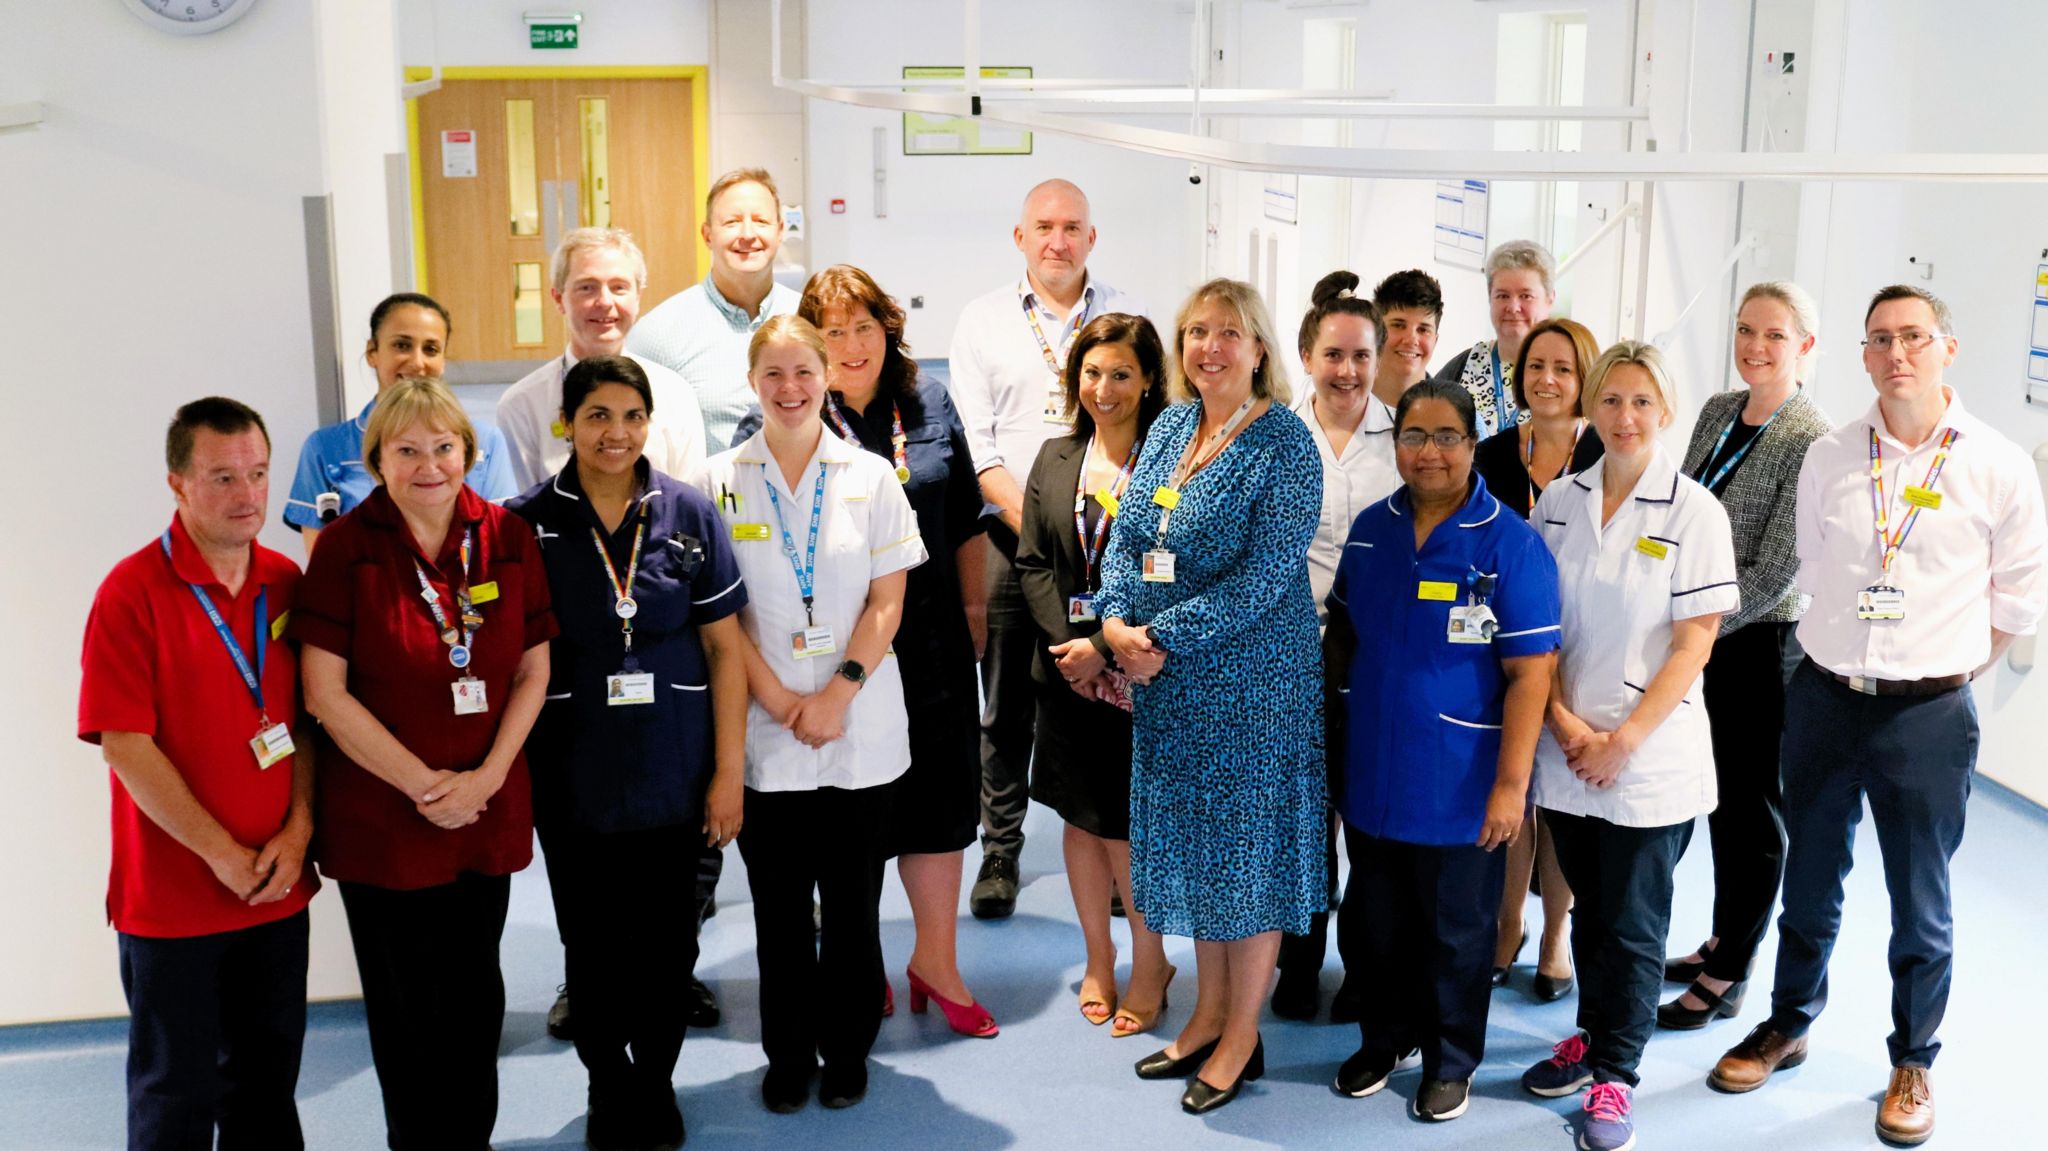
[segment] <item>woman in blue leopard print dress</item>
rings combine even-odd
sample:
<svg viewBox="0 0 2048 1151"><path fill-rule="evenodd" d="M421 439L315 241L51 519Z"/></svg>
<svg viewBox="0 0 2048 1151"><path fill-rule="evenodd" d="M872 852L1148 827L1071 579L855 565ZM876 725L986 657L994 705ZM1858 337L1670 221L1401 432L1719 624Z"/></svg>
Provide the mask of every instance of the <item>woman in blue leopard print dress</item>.
<svg viewBox="0 0 2048 1151"><path fill-rule="evenodd" d="M1155 931L1195 938L1200 982L1194 1015L1172 1045L1138 1064L1141 1078L1185 1077L1198 1071L1181 1102L1193 1112L1220 1106L1264 1070L1257 1023L1283 931L1304 933L1312 913L1327 906L1323 824L1327 817L1318 628L1305 559L1321 507L1321 465L1309 431L1286 406L1286 386L1269 351L1279 346L1263 305L1250 285L1216 280L1195 291L1178 318L1174 385L1199 398L1161 413L1149 434L1110 537L1096 607L1122 670L1133 678L1132 898ZM1159 552L1172 553L1171 582L1156 578Z"/></svg>

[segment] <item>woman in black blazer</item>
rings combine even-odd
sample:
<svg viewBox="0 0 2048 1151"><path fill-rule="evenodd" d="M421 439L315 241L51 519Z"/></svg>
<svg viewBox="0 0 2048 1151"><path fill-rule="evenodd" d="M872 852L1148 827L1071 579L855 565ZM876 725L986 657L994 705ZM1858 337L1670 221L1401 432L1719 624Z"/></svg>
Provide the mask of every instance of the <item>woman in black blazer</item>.
<svg viewBox="0 0 2048 1151"><path fill-rule="evenodd" d="M1022 591L1039 632L1041 646L1032 671L1039 684L1030 797L1057 810L1066 822L1062 851L1086 945L1087 962L1079 993L1080 1011L1092 1025L1115 1019L1111 1035L1122 1038L1152 1029L1163 1011L1172 975L1160 936L1147 929L1131 898L1129 830L1131 730L1127 684L1102 636L1092 600L1100 582L1099 560L1148 428L1164 405L1163 346L1153 326L1143 317L1111 312L1087 324L1074 343L1063 374L1065 405L1075 430L1044 444L1028 476L1016 562ZM1135 951L1129 990L1119 1005L1115 979L1116 952L1108 920L1112 884L1126 908Z"/></svg>

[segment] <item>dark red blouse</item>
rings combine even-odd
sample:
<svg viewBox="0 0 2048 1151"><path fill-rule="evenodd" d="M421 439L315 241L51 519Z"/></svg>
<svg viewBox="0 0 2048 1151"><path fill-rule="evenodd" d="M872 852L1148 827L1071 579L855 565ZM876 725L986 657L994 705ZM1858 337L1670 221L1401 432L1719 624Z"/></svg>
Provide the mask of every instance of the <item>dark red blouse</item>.
<svg viewBox="0 0 2048 1151"><path fill-rule="evenodd" d="M289 636L347 659L349 691L431 770L469 771L479 766L491 748L510 696L512 676L525 650L555 637L548 582L532 530L525 522L464 487L442 552L430 563L385 490L379 486L364 503L323 530L293 604ZM465 872L503 876L531 862L532 814L529 775L523 751L515 759L506 781L477 823L455 830L439 829L418 813L410 797L355 763L323 736L317 763L318 796L313 853L324 876L405 891L449 883ZM466 671L455 670L420 588L413 559L424 563L446 610L452 610L464 527L475 530L468 581L483 623L473 637L473 659ZM466 673L485 681L489 711L457 716L450 686Z"/></svg>

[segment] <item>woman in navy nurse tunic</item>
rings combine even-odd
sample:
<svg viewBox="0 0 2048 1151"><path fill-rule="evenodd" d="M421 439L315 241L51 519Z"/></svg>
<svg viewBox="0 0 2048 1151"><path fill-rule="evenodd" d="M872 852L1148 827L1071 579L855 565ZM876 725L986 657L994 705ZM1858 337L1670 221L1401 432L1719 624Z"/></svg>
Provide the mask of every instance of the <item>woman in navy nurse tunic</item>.
<svg viewBox="0 0 2048 1151"><path fill-rule="evenodd" d="M535 528L562 631L552 644L552 675L546 704L528 742L535 811L571 982L577 989L575 1046L590 1078L588 1138L593 1148L678 1145L684 1132L670 1083L685 1031L691 970L697 949L693 918L681 912L694 888L699 845L725 846L741 823L746 688L737 612L747 600L729 543L707 496L653 469L642 455L654 399L646 375L630 358L598 357L579 362L564 378L562 419L572 435L573 457L565 468L507 505Z"/></svg>
<svg viewBox="0 0 2048 1151"><path fill-rule="evenodd" d="M1328 677L1336 692L1329 756L1352 872L1339 919L1365 986L1361 1049L1338 1071L1336 1089L1355 1098L1377 1093L1403 1055L1419 1047L1425 1076L1413 1106L1417 1118L1447 1121L1465 1112L1473 1074L1483 1058L1496 918L1509 843L1524 820L1530 775L1560 638L1557 568L1539 535L1495 498L1473 471L1475 416L1471 395L1455 384L1431 380L1404 393L1395 416L1396 465L1405 485L1354 521L1334 580L1326 639Z"/></svg>

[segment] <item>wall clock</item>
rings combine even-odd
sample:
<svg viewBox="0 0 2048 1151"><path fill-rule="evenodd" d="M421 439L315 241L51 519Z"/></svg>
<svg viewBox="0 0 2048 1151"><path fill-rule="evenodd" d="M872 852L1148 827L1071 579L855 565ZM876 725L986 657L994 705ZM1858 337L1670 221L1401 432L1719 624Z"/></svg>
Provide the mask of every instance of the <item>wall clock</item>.
<svg viewBox="0 0 2048 1151"><path fill-rule="evenodd" d="M139 19L160 31L181 35L193 35L214 32L231 24L242 17L254 4L256 0L124 0L125 4Z"/></svg>

